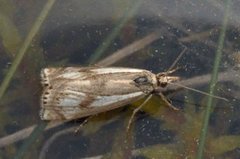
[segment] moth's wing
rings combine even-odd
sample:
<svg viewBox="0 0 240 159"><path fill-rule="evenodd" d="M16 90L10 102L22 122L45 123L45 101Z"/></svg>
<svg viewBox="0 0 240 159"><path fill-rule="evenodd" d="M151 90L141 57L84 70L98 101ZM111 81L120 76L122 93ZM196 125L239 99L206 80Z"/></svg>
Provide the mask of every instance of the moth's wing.
<svg viewBox="0 0 240 159"><path fill-rule="evenodd" d="M135 101L141 98L146 95L145 93L133 85L129 84L136 75L138 76L142 71L137 69L109 68L105 68L99 69L87 67L80 68L74 67L67 67L65 68L47 68L42 70L41 75L42 79L43 91L41 102L41 107L42 109L40 115L43 120L56 120L73 119L91 115L117 108ZM121 90L119 90L119 83L114 83L114 81L119 81L120 79L124 81L129 80L121 86ZM129 87L133 87L129 91ZM114 90L113 87L117 87ZM124 73L124 76L121 74Z"/></svg>
<svg viewBox="0 0 240 159"><path fill-rule="evenodd" d="M84 71L80 68L74 67L67 67L65 68L46 68L41 71L41 82L43 86L43 91L41 99L41 108L40 115L41 119L46 120L54 120L67 119L80 109L79 106L82 101L86 98L85 94L78 91L72 91L72 90L68 88L70 84L69 81L71 81L75 79L81 80L82 79L87 75L86 71Z"/></svg>
<svg viewBox="0 0 240 159"><path fill-rule="evenodd" d="M139 99L143 97L145 95L141 92L138 92L130 94L124 95L102 96L87 96L78 92L74 92L77 94L71 94L67 91L68 93L51 99L51 102L43 103L42 104L42 109L40 113L40 115L41 119L46 120L63 120L74 119L87 116L92 115L114 109L123 106Z"/></svg>
<svg viewBox="0 0 240 159"><path fill-rule="evenodd" d="M113 95L109 95L91 94L92 88L91 84L83 84L85 83L89 83L83 80L92 75L90 70L88 73L88 68L71 68L48 68L43 70L41 76L42 77L43 91L41 102L41 106L40 117L44 120L58 120L73 119L87 116L95 114L120 107L124 105L128 104L146 95L141 91L125 94ZM84 85L84 88L91 90L90 93L85 93L81 91L81 85ZM76 91L75 87L79 87L79 91Z"/></svg>
<svg viewBox="0 0 240 159"><path fill-rule="evenodd" d="M61 120L68 119L80 110L80 103L85 99L85 95L78 92L70 91L65 90L61 92L58 91L60 90L53 89L55 88L51 89L48 88L44 90L41 101L41 107L40 116L42 120Z"/></svg>
<svg viewBox="0 0 240 159"><path fill-rule="evenodd" d="M46 68L42 69L41 74L41 82L44 88L50 84L55 84L51 82L53 82L57 80L64 80L81 79L86 78L86 76L92 75L87 71L91 69L91 67L66 67L64 68Z"/></svg>

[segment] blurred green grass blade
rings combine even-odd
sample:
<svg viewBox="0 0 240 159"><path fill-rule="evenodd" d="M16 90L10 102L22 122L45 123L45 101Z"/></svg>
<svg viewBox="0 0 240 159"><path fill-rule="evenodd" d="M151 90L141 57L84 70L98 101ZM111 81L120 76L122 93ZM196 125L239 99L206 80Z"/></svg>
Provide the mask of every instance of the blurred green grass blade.
<svg viewBox="0 0 240 159"><path fill-rule="evenodd" d="M223 45L224 45L224 41L226 33L227 23L228 25L228 19L230 8L231 0L227 0L226 3L225 8L225 12L222 26L219 39L218 42L218 47L216 53L212 75L210 83L209 94L214 94L215 88L216 83L217 83L219 67L221 61ZM203 125L202 130L200 137L199 145L197 153L197 159L201 159L203 158L204 148L205 145L208 128L210 115L211 114L213 99L213 97L209 96L208 98L206 111L204 117Z"/></svg>
<svg viewBox="0 0 240 159"><path fill-rule="evenodd" d="M33 26L30 31L23 43L11 66L3 80L3 81L0 86L0 100L1 100L5 92L8 87L11 80L18 67L24 56L32 41L34 37L38 32L42 24L49 12L53 5L55 1L56 0L49 0L42 11L37 19L33 25Z"/></svg>
<svg viewBox="0 0 240 159"><path fill-rule="evenodd" d="M130 8L128 12L127 10L123 17L114 28L110 34L96 50L94 54L90 57L89 64L94 64L102 55L108 48L114 39L116 38L120 31L127 22L134 16L138 9L141 5L142 4L142 0L134 0L131 7Z"/></svg>
<svg viewBox="0 0 240 159"><path fill-rule="evenodd" d="M1 84L0 89L0 100L1 100L5 92L8 87L11 80L18 67L24 56L32 41L34 37L38 32L43 22L47 16L53 5L55 1L56 0L49 0L44 7L38 18L37 18L30 31L23 43L23 44L15 58L11 66ZM30 146L42 132L46 126L47 125L45 122L41 122L34 130L32 134L30 136L20 148L15 157L16 159L23 158L23 156Z"/></svg>

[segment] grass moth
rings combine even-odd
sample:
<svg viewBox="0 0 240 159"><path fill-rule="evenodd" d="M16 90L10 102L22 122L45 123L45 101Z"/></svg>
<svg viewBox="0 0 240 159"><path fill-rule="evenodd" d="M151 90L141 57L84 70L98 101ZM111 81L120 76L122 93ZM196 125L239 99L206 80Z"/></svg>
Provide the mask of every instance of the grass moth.
<svg viewBox="0 0 240 159"><path fill-rule="evenodd" d="M179 80L179 76L171 76L167 75L172 71L162 73L154 74L148 70L131 68L111 67L102 68L90 67L67 67L63 68L46 68L41 71L41 80L43 87L43 92L41 98L41 107L40 116L42 120L67 120L80 118L96 114L117 108L138 100L141 98L148 96L146 101L150 98L152 94L158 94L170 106L172 105L165 99L160 90L168 84Z"/></svg>

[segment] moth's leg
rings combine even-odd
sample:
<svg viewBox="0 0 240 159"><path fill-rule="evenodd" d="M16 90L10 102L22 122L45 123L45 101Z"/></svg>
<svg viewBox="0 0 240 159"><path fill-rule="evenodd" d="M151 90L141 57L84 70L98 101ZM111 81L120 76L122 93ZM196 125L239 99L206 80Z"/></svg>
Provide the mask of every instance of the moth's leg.
<svg viewBox="0 0 240 159"><path fill-rule="evenodd" d="M139 110L149 101L152 96L152 94L150 94L142 104L135 109L134 110L129 120L127 128L127 132L129 132L131 124L132 124L134 117Z"/></svg>
<svg viewBox="0 0 240 159"><path fill-rule="evenodd" d="M158 93L157 96L158 94L161 98L167 105L168 106L174 110L179 110L179 109L172 105L169 101L162 93Z"/></svg>
<svg viewBox="0 0 240 159"><path fill-rule="evenodd" d="M82 127L93 117L93 116L94 115L90 116L85 119L84 120L74 131L75 134L79 132Z"/></svg>

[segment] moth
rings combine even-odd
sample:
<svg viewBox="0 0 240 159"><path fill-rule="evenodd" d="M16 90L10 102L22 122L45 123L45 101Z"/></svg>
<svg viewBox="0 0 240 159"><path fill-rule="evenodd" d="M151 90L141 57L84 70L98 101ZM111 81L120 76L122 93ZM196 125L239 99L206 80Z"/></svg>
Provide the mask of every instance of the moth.
<svg viewBox="0 0 240 159"><path fill-rule="evenodd" d="M145 97L148 97L144 103L154 94L158 94L171 108L173 106L164 97L160 89L165 87L170 83L180 80L179 76L169 76L173 71L166 72L155 74L147 70L131 68L111 67L102 68L90 67L66 67L64 68L46 68L41 71L41 81L43 88L43 92L41 98L41 107L40 116L42 120L69 120L94 115L103 112L118 108L131 103Z"/></svg>

